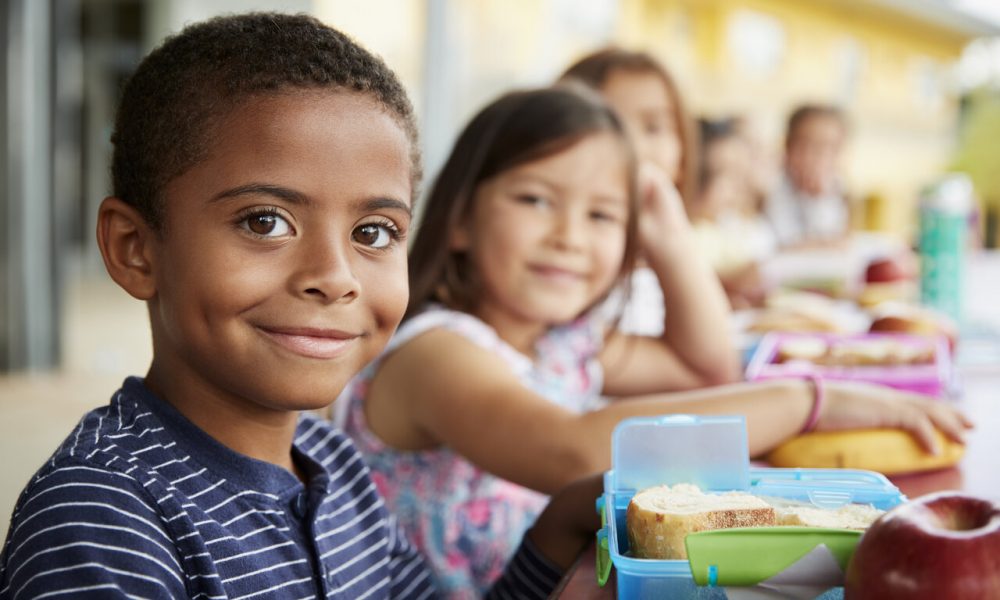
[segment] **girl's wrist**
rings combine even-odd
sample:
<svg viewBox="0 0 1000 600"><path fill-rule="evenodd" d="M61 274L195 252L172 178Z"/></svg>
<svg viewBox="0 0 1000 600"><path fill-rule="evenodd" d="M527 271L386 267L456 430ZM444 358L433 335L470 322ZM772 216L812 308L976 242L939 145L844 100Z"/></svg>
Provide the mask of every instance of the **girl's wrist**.
<svg viewBox="0 0 1000 600"><path fill-rule="evenodd" d="M669 272L678 266L690 263L695 241L694 236L687 231L677 231L663 236L653 242L645 243L641 246L641 254L649 265L654 269L661 268Z"/></svg>

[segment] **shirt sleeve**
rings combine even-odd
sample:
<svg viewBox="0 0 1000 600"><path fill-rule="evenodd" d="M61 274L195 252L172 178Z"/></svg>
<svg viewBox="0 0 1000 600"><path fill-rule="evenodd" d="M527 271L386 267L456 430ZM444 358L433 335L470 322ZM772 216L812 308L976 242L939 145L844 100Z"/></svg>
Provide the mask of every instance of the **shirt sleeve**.
<svg viewBox="0 0 1000 600"><path fill-rule="evenodd" d="M165 528L154 501L134 479L123 473L83 464L62 464L45 471L29 485L20 498L14 513L0 562L0 598L11 599L57 596L61 598L113 598L136 597L166 599L188 597L183 573L174 542Z"/></svg>
<svg viewBox="0 0 1000 600"><path fill-rule="evenodd" d="M437 597L433 581L430 576L430 570L417 548L408 541L394 516L390 516L388 520L390 565L390 597L394 599L420 599Z"/></svg>
<svg viewBox="0 0 1000 600"><path fill-rule="evenodd" d="M523 600L546 599L558 587L563 575L562 571L544 556L526 536L501 576L486 594L486 600L503 600L514 599Z"/></svg>

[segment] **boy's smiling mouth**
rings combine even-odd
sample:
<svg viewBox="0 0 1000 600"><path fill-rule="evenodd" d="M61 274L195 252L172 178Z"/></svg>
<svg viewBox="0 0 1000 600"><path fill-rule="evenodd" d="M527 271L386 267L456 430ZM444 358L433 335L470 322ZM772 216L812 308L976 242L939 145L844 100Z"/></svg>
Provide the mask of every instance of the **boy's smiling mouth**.
<svg viewBox="0 0 1000 600"><path fill-rule="evenodd" d="M361 335L334 329L295 327L287 327L257 326L258 331L282 348L295 354L309 358L322 359L330 359L335 358L347 352Z"/></svg>

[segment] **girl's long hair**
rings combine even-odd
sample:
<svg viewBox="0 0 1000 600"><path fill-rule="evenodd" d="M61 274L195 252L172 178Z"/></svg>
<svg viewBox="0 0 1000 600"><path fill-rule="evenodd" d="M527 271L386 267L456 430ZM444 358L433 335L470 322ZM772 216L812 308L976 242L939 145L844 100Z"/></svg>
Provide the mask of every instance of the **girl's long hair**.
<svg viewBox="0 0 1000 600"><path fill-rule="evenodd" d="M622 284L634 266L637 249L637 226L638 198L635 155L627 139L622 124L596 93L579 85L559 85L554 87L512 92L504 95L480 111L463 130L429 192L423 218L410 250L409 261L410 300L405 319L413 316L429 302L439 302L452 309L471 313L478 304L480 288L475 270L465 253L450 249L451 234L471 215L475 192L481 183L511 168L550 156L569 148L589 135L610 131L620 139L629 174L629 208L626 226L626 246L618 283Z"/></svg>

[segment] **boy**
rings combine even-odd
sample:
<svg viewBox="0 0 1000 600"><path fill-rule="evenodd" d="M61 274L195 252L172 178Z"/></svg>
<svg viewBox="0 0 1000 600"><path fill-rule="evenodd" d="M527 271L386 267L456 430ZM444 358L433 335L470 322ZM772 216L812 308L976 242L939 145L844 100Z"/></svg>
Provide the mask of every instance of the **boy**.
<svg viewBox="0 0 1000 600"><path fill-rule="evenodd" d="M824 245L842 240L848 232L849 218L847 201L837 174L838 163L847 133L847 125L843 113L835 107L823 105L803 105L791 113L786 130L784 175L765 204L765 213L782 248Z"/></svg>
<svg viewBox="0 0 1000 600"><path fill-rule="evenodd" d="M370 481L368 470L347 438L324 422L299 412L323 407L336 397L347 381L382 349L403 315L407 299L406 243L419 164L413 113L401 84L381 61L335 31L306 16L253 14L219 18L189 27L146 57L126 87L116 120L112 171L114 194L101 204L96 235L109 274L126 292L148 304L155 356L145 378L128 378L107 407L90 412L25 489L15 510L0 564L0 599L50 596L176 598L430 597L434 592L424 562L399 531ZM568 516L555 499L494 589L521 595L546 595L558 580L558 568L540 550L565 567L572 553L559 543Z"/></svg>

